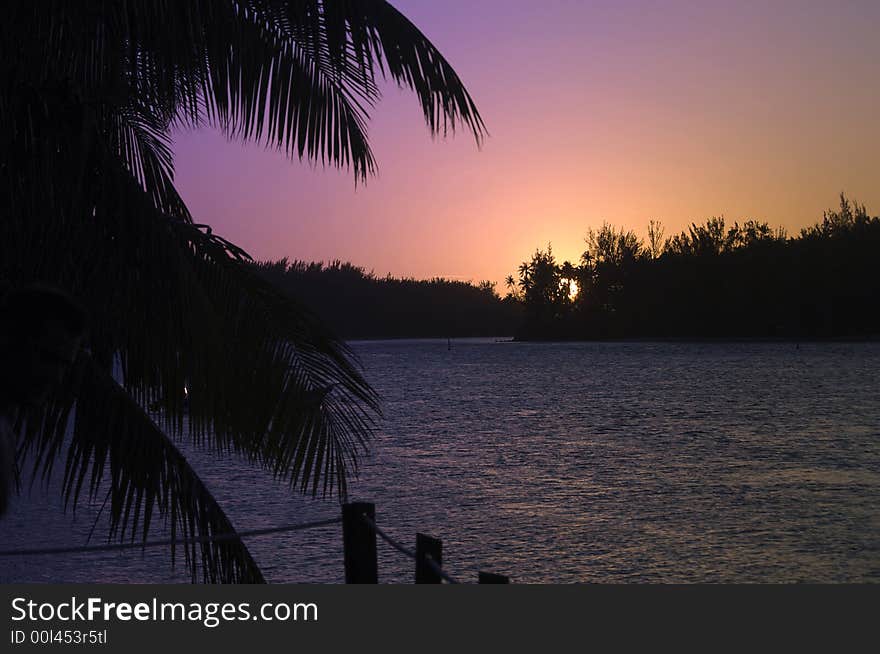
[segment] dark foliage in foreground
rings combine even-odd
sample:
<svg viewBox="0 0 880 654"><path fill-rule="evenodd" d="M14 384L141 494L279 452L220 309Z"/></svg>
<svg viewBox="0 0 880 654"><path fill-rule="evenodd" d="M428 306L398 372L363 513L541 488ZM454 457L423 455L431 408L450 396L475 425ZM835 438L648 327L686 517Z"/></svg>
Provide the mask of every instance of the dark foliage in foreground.
<svg viewBox="0 0 880 654"><path fill-rule="evenodd" d="M551 249L539 251L520 266L518 279L509 276L510 296L522 303L525 316L517 337L528 339L665 338L862 338L880 335L880 217L870 217L865 207L841 197L839 209L826 211L821 222L792 237L757 220L728 226L722 218L713 218L663 242L660 225L652 222L646 244L630 231L619 230L607 224L586 236L587 248L577 266L557 263ZM570 293L573 284L579 291Z"/></svg>
<svg viewBox="0 0 880 654"><path fill-rule="evenodd" d="M193 218L176 189L171 135L176 128L214 127L231 139L263 143L298 159L349 168L358 180L366 180L376 165L365 130L386 79L414 93L431 134L464 129L480 141L486 133L473 101L451 65L417 28L385 0L225 0L40 2L8 0L0 27L0 282L16 286L39 282L63 289L86 307L92 328L72 372L49 406L18 417L19 457L36 477L61 472L64 503L72 508L85 498L105 503L110 539L146 539L152 524L164 524L175 538L205 538L234 531L230 520L177 447L179 440L250 459L303 493L344 493L372 432L379 402L348 347L307 310L254 273L249 255ZM264 580L243 541L186 546L183 553L195 580L232 582Z"/></svg>
<svg viewBox="0 0 880 654"><path fill-rule="evenodd" d="M402 279L389 276L379 277L352 264L335 261L330 264L280 261L260 264L260 270L271 282L312 308L335 331L346 338L451 337L511 335L521 318L522 308L513 298L502 299L495 293L494 284L485 281L477 284L440 278L428 280Z"/></svg>

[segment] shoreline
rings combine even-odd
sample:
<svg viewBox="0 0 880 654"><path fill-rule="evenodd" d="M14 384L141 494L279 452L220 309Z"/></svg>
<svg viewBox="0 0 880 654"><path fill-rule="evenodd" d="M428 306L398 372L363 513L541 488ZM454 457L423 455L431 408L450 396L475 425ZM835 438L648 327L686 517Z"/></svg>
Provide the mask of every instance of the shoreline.
<svg viewBox="0 0 880 654"><path fill-rule="evenodd" d="M511 342L526 343L677 343L790 343L794 344L807 343L869 343L880 342L880 334L871 336L829 337L819 337L813 336L800 338L788 336L782 337L739 337L735 336L717 337L641 337L619 338L612 337L604 338L550 338L546 339L536 338L513 338Z"/></svg>
<svg viewBox="0 0 880 654"><path fill-rule="evenodd" d="M440 336L411 335L413 336L391 336L341 337L343 341L353 343L375 341L401 341L414 340L435 341L478 339L490 339L497 343L790 343L794 344L807 343L880 343L880 335L823 337L814 336L799 338L790 336L776 337L754 337L736 336L714 337L633 337L559 338L526 338L511 336L467 335L446 337Z"/></svg>

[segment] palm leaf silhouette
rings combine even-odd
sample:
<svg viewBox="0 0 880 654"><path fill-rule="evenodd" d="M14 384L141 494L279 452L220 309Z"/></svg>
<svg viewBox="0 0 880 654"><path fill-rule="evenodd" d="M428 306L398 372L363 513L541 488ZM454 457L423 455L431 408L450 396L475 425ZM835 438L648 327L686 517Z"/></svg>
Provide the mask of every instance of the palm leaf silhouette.
<svg viewBox="0 0 880 654"><path fill-rule="evenodd" d="M75 370L45 411L22 416L20 455L32 455L35 474L51 475L55 461L62 461L65 499L74 507L83 495L108 498L111 538L144 538L157 512L181 538L232 531L232 525L174 444L181 438L261 464L302 492L346 494L346 483L369 441L380 406L350 350L304 307L271 286L241 249L194 221L175 188L171 129L212 125L232 138L262 142L299 158L349 167L361 181L377 167L365 133L370 111L380 95L378 80L383 75L417 94L429 130L440 135L463 125L480 141L485 131L480 115L454 70L420 31L388 3L373 0L307 1L227 1L33 2L11 1L0 30L0 190L2 213L0 277L19 284L37 280L68 290L86 305L92 318L89 338ZM192 576L209 581L262 581L259 571L241 541L184 548ZM181 395L184 386L192 390L186 404Z"/></svg>

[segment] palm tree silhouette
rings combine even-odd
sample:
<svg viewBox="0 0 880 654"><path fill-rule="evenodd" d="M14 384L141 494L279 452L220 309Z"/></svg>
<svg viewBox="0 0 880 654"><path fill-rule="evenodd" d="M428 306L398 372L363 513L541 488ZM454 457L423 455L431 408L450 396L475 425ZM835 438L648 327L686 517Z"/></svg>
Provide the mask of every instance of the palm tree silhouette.
<svg viewBox="0 0 880 654"><path fill-rule="evenodd" d="M465 128L480 142L485 132L481 117L456 72L425 36L389 3L379 0L203 0L52 3L8 2L0 31L0 215L0 277L17 284L38 280L65 289L84 303L91 315L90 337L66 383L47 409L20 417L21 453L34 460L33 474L52 472L53 461L62 460L64 499L74 506L82 494L105 499L112 538L143 538L157 512L177 537L192 538L233 531L233 525L173 443L179 436L256 461L303 492L346 493L346 480L368 442L380 406L349 349L306 310L261 277L244 251L193 219L175 187L170 132L175 127L213 126L231 138L260 142L299 158L348 168L362 181L376 169L366 132L370 111L380 96L378 80L386 76L415 93L432 134ZM210 581L262 581L262 575L241 541L188 546L183 549L193 577Z"/></svg>
<svg viewBox="0 0 880 654"><path fill-rule="evenodd" d="M512 274L508 274L505 280L505 284L508 290L508 294L510 297L517 298L517 281Z"/></svg>

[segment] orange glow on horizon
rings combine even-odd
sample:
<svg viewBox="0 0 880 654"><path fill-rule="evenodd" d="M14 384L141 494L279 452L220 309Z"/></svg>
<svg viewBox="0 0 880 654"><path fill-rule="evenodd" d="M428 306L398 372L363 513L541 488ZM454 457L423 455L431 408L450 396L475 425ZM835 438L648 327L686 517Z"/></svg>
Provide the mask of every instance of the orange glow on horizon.
<svg viewBox="0 0 880 654"><path fill-rule="evenodd" d="M178 135L175 147L179 187L194 216L260 259L346 260L382 275L489 280L503 288L503 280L536 250L551 243L558 262L578 263L587 231L608 222L646 237L649 220L660 220L668 237L715 215L730 221L763 220L794 233L822 218L822 211L836 206L840 191L880 214L875 154L880 151L880 40L873 34L880 21L880 3L814 4L799 2L760 4L568 2L515 0L481 3L479 10L464 0L435 3L400 0L393 3L431 38L462 76L486 121L490 135L480 150L466 134L431 140L413 95L391 88L373 112L369 131L379 167L378 175L356 189L350 172L308 166L256 145L240 146L208 130Z"/></svg>

